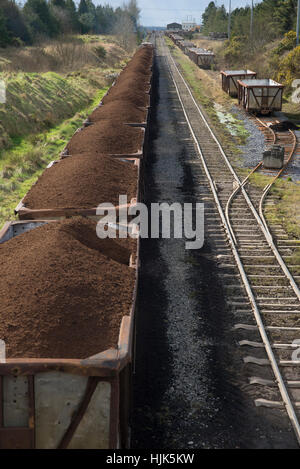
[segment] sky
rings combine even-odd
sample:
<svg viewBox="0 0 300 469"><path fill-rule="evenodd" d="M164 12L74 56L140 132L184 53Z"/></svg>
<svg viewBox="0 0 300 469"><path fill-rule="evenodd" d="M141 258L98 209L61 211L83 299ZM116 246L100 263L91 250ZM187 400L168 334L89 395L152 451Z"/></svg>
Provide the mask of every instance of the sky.
<svg viewBox="0 0 300 469"><path fill-rule="evenodd" d="M211 0L138 0L138 4L141 10L141 16L140 23L144 26L165 26L169 23L174 22L181 22L189 17L195 18L197 23L201 23L202 14ZM125 0L94 0L94 4L109 4L115 8L123 4ZM232 0L232 8L242 7L250 4L252 0ZM219 6L223 4L228 8L229 0L218 0L214 2ZM255 0L255 3L259 3L259 0Z"/></svg>

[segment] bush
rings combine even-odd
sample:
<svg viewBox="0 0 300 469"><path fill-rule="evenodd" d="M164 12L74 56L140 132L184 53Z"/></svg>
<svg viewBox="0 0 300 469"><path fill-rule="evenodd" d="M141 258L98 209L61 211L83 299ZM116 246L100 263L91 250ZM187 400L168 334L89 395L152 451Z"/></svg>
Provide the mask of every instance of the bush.
<svg viewBox="0 0 300 469"><path fill-rule="evenodd" d="M223 52L223 55L226 61L230 64L234 64L238 59L239 62L241 58L245 55L246 51L245 42L245 37L241 36L234 36L230 41L226 41L225 46L225 48Z"/></svg>
<svg viewBox="0 0 300 469"><path fill-rule="evenodd" d="M274 49L273 54L278 55L282 55L285 51L289 51L295 48L296 44L296 32L294 31L288 31L290 32L286 33L276 49Z"/></svg>
<svg viewBox="0 0 300 469"><path fill-rule="evenodd" d="M290 90L293 80L300 77L300 46L295 48L279 62L278 71L276 77L277 81L283 82Z"/></svg>
<svg viewBox="0 0 300 469"><path fill-rule="evenodd" d="M102 46L98 46L94 48L94 51L97 56L99 59L103 59L105 58L107 53L106 52L105 48Z"/></svg>

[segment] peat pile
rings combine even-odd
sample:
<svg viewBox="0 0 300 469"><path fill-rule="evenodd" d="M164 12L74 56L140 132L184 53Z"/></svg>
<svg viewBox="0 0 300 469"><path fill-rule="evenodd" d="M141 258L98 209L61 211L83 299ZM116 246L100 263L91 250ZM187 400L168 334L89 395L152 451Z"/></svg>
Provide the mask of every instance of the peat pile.
<svg viewBox="0 0 300 469"><path fill-rule="evenodd" d="M34 186L30 190L23 201L25 208L38 209L78 208L85 209L97 207L101 203L111 203L116 206L119 205L119 194L127 194L129 203L137 194L137 166L131 163L117 160L104 155L95 155L83 153L62 160L45 170Z"/></svg>
<svg viewBox="0 0 300 469"><path fill-rule="evenodd" d="M142 150L144 139L144 129L130 127L119 122L113 123L110 121L105 120L85 128L81 131L76 133L68 143L67 148L70 155L73 155L81 153L104 154L116 155L123 154L134 154Z"/></svg>
<svg viewBox="0 0 300 469"><path fill-rule="evenodd" d="M102 102L104 105L111 102L116 100L125 99L137 107L146 108L150 106L150 96L145 91L135 88L134 84L131 86L128 85L128 83L120 83L119 85L117 84L111 88L108 94L103 98Z"/></svg>
<svg viewBox="0 0 300 469"><path fill-rule="evenodd" d="M10 240L0 246L2 272L0 280L1 308L0 337L7 343L7 354L9 358L27 357L44 358L86 358L117 345L122 316L130 314L136 272L128 267L130 251L112 239L100 240L96 234L96 223L88 219L75 218L59 222L49 223Z"/></svg>
<svg viewBox="0 0 300 469"><path fill-rule="evenodd" d="M102 105L95 110L88 119L94 124L85 128L74 135L67 146L67 150L71 156L76 154L89 152L113 155L127 155L134 154L142 150L144 138L144 132L142 129L132 128L122 125L128 123L145 123L147 116L147 109L150 105L150 86L152 73L153 53L153 48L149 46L145 46L140 48L120 75L115 84L109 91L102 101Z"/></svg>
<svg viewBox="0 0 300 469"><path fill-rule="evenodd" d="M111 87L107 95L103 99L103 104L106 104L116 100L126 99L134 105L138 107L149 107L150 103L150 98L149 94L152 71L153 53L153 49L150 47L141 47L136 53L125 69L122 72L116 82L115 86Z"/></svg>
<svg viewBox="0 0 300 469"><path fill-rule="evenodd" d="M141 124L146 122L147 118L147 111L136 106L130 103L126 98L122 100L113 101L105 105L106 106L102 105L95 110L90 116L89 119L90 122L95 123L100 121L105 120L112 122L120 122L132 124Z"/></svg>

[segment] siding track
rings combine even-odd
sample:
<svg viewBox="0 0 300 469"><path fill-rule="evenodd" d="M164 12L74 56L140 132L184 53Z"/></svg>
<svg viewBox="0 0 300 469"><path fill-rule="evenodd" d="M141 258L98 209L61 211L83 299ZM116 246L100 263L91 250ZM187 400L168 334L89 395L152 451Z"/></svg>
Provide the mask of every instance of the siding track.
<svg viewBox="0 0 300 469"><path fill-rule="evenodd" d="M247 179L241 182L195 99L189 87L176 64L162 35L157 37L157 48L165 58L189 128L195 144L207 179L199 181L203 188L206 216L206 229L214 240L215 250L220 262L221 275L224 282L230 305L239 321L235 327L236 331L242 331L244 339L238 344L250 352L244 359L250 370L259 370L255 376L249 376L249 384L258 388L258 397L254 400L257 406L285 409L292 425L297 439L300 446L300 357L296 356L300 345L300 291L297 282L299 278L293 273L297 268L296 264L287 266L286 261L300 245L295 241L289 239L280 226L272 226L276 233L276 245L263 213L264 203L275 203L268 196L271 185L263 190L249 185ZM296 141L295 148L290 148L291 158L298 149ZM274 141L271 131L266 129L270 142ZM252 334L258 332L257 338L253 340Z"/></svg>

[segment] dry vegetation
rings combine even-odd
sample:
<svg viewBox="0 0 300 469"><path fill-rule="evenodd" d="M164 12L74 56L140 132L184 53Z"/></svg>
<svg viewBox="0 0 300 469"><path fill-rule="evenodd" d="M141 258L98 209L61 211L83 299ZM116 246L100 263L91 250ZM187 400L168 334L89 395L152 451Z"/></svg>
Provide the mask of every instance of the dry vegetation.
<svg viewBox="0 0 300 469"><path fill-rule="evenodd" d="M0 72L26 72L30 73L34 72L39 73L54 71L58 73L65 73L78 70L85 68L100 66L105 68L117 66L128 54L116 41L113 36L88 36L86 37L74 36L72 37L63 37L58 40L52 41L48 40L37 46L25 47L20 48L10 47L4 49L0 49Z"/></svg>

